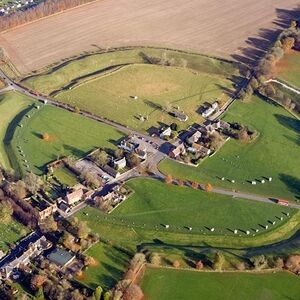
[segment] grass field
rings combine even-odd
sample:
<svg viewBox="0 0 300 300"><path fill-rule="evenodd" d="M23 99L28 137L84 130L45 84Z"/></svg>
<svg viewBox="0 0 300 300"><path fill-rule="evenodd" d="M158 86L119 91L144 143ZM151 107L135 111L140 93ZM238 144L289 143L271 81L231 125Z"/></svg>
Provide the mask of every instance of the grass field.
<svg viewBox="0 0 300 300"><path fill-rule="evenodd" d="M24 110L32 104L32 100L27 97L15 92L9 92L0 94L0 160L1 164L5 169L9 169L12 167L9 161L7 154L7 150L5 144L9 142L12 132L14 128L14 123L19 119L21 115L23 110Z"/></svg>
<svg viewBox="0 0 300 300"><path fill-rule="evenodd" d="M116 209L112 213L113 216L139 224L146 224L161 227L165 224L169 224L171 229L173 227L180 230L192 227L195 232L199 233L208 232L206 227L210 228L215 227L215 234L227 234L232 232L229 230L239 229L242 231L248 230L257 229L264 232L259 224L269 224L268 221L279 220L275 217L283 216L283 212L291 210L274 205L254 202L249 200L233 199L231 197L200 191L196 191L190 188L186 188L174 186L170 186L156 180L138 179L128 182L128 186L135 191L133 195ZM275 222L279 225L281 222Z"/></svg>
<svg viewBox="0 0 300 300"><path fill-rule="evenodd" d="M37 174L42 174L45 170L45 165L61 156L73 155L76 157L81 157L97 147L104 147L115 148L114 142L122 138L123 134L108 126L64 110L49 106L45 106L35 111L30 119L26 118L23 122L24 128L19 128L17 134L15 134L12 145L15 150L18 145L23 150L30 169ZM49 139L45 140L41 137L45 133L49 134ZM19 163L24 167L19 156Z"/></svg>
<svg viewBox="0 0 300 300"><path fill-rule="evenodd" d="M185 127L189 124L202 121L202 117L198 112L200 105L206 102L212 102L217 99L222 101L228 99L223 89L232 89L232 83L222 77L203 73L196 73L187 69L179 68L148 65L132 65L82 84L68 91L60 93L56 98L61 101L95 113L133 128L141 130L146 130L153 126L158 127L162 123L170 124L172 122L178 122L175 118L169 115L164 109L171 110L178 106L189 116L189 121L180 127ZM141 121L139 116L143 116L146 120ZM136 94L140 98L136 100L133 98Z"/></svg>
<svg viewBox="0 0 300 300"><path fill-rule="evenodd" d="M293 51L292 53L286 54L282 60L280 60L277 66L277 77L287 83L296 88L300 89L300 80L299 82L300 74L300 52L298 51Z"/></svg>
<svg viewBox="0 0 300 300"><path fill-rule="evenodd" d="M200 182L209 182L217 186L270 196L286 198L293 200L300 199L300 173L299 138L300 122L293 118L290 114L280 107L275 105L270 104L257 97L253 97L252 101L248 103L236 102L225 116L225 120L230 121L237 121L256 129L260 135L255 141L249 144L245 144L235 140L228 141L215 156L207 159L196 168L183 165L170 160L163 161L160 166L161 171L167 174L171 174L177 178L183 178L193 180ZM264 176L273 178L273 182L266 182L265 184L251 185L251 180L261 180ZM224 177L229 180L221 181L219 177ZM233 179L236 181L234 185L229 181Z"/></svg>
<svg viewBox="0 0 300 300"><path fill-rule="evenodd" d="M109 69L112 68L123 65L147 63L147 61L142 54L145 54L151 57L161 58L164 56L169 59L173 59L174 66L182 66L182 61L186 60L186 67L198 71L204 72L210 74L218 74L224 76L229 76L233 74L238 74L234 64L221 61L201 55L184 52L179 52L175 50L168 50L156 48L148 48L138 47L133 49L121 50L115 50L110 52L90 55L85 56L71 60L51 69L48 69L44 72L27 77L21 83L31 89L36 90L45 94L49 94L62 88L72 82L92 77Z"/></svg>
<svg viewBox="0 0 300 300"><path fill-rule="evenodd" d="M4 224L0 222L0 250L7 251L8 251L9 247L9 245L14 243L18 241L27 231L24 226L23 226L19 223L13 220L8 224Z"/></svg>
<svg viewBox="0 0 300 300"><path fill-rule="evenodd" d="M99 285L106 290L110 289L121 279L124 272L125 271L130 260L130 257L127 252L122 251L120 248L115 248L114 246L110 246L103 243L99 242L87 251L85 254L94 258L96 262L95 266L90 266L85 269L82 277L77 279L91 288L95 288Z"/></svg>
<svg viewBox="0 0 300 300"><path fill-rule="evenodd" d="M195 300L201 299L218 300L220 299L227 300L235 299L240 300L250 300L257 299L269 300L298 299L300 290L300 279L295 275L290 274L286 272L282 272L263 274L231 273L203 273L187 271L182 271L167 269L147 269L142 282L142 287L146 299L150 300L154 300L158 299L163 300L180 300L184 299Z"/></svg>

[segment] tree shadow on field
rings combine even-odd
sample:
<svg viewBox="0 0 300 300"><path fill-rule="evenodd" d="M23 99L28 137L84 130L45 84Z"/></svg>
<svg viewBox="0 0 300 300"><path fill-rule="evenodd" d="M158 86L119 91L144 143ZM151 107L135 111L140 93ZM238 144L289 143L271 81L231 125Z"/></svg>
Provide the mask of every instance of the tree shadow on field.
<svg viewBox="0 0 300 300"><path fill-rule="evenodd" d="M300 5L294 9L290 10L284 9L276 9L277 18L272 22L278 27L274 29L261 28L258 33L256 37L250 37L245 41L248 46L239 48L239 54L233 54L231 57L238 62L253 67L257 66L259 61L273 44L282 30L289 27L291 20L296 20L300 19Z"/></svg>
<svg viewBox="0 0 300 300"><path fill-rule="evenodd" d="M287 187L292 193L294 193L296 198L300 200L300 179L293 176L292 176L285 174L279 174L279 178Z"/></svg>
<svg viewBox="0 0 300 300"><path fill-rule="evenodd" d="M77 157L83 157L86 153L83 151L70 145L68 145L65 144L64 143L63 148L69 152L73 155Z"/></svg>
<svg viewBox="0 0 300 300"><path fill-rule="evenodd" d="M275 115L275 116L279 123L289 129L294 131L297 135L298 134L297 138L294 140L290 138L292 137L286 137L289 138L291 140L295 141L297 145L300 145L300 121L294 118L287 116L276 114Z"/></svg>

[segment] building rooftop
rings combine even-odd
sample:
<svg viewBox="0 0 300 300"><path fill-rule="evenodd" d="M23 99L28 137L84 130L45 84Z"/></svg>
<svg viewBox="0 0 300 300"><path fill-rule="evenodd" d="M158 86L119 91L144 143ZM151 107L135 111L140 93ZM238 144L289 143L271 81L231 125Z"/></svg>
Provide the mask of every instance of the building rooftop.
<svg viewBox="0 0 300 300"><path fill-rule="evenodd" d="M75 257L76 256L66 250L60 248L56 248L55 250L48 255L48 259L52 262L59 266L63 267L70 263Z"/></svg>

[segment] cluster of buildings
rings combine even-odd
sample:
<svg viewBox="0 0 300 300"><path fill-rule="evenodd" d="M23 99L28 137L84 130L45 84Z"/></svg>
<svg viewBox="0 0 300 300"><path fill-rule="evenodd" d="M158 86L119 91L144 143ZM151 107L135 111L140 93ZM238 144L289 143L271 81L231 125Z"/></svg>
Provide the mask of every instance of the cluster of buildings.
<svg viewBox="0 0 300 300"><path fill-rule="evenodd" d="M229 129L231 125L222 120L211 121L206 120L203 125L195 124L189 128L173 146L169 152L169 156L174 159L180 159L183 155L187 155L189 154L194 155L197 159L205 157L209 155L214 151L210 148L211 136L215 131L221 132L225 129Z"/></svg>
<svg viewBox="0 0 300 300"><path fill-rule="evenodd" d="M52 246L52 245L45 237L33 232L16 246L16 248L11 251L9 255L5 256L0 262L0 279L4 280L9 278L9 277L14 275L14 274L19 268L27 266L31 260L37 257L44 251Z"/></svg>
<svg viewBox="0 0 300 300"><path fill-rule="evenodd" d="M13 250L7 255L3 257L0 261L0 280L6 280L10 278L17 279L19 275L19 270L23 269L27 266L33 261L39 257L42 259L46 258L52 263L59 269L65 268L73 262L76 258L75 254L70 251L64 249L59 247L54 246L45 236L40 234L41 233L33 232L32 233L19 242ZM46 255L47 251L49 253Z"/></svg>
<svg viewBox="0 0 300 300"><path fill-rule="evenodd" d="M0 16L3 15L8 15L13 13L19 10L24 10L26 9L35 6L39 2L41 1L35 0L18 0L16 1L11 1L4 5L0 6Z"/></svg>

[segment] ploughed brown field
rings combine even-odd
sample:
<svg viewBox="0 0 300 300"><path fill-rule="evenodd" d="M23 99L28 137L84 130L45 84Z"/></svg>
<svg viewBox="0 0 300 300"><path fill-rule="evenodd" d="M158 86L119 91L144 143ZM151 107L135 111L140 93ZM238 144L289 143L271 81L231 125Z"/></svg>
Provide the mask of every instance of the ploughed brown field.
<svg viewBox="0 0 300 300"><path fill-rule="evenodd" d="M242 50L247 47L252 47L263 34L263 40L259 44L267 43L274 35L274 30L279 28L284 20L285 10L291 11L297 7L299 0L150 0L101 0L95 2L9 31L0 35L0 43L5 49L19 70L23 73L38 69L64 58L99 47L103 48L127 45L143 45L166 46L190 50L227 57L234 55L250 56L248 52ZM260 52L249 53L255 61Z"/></svg>

